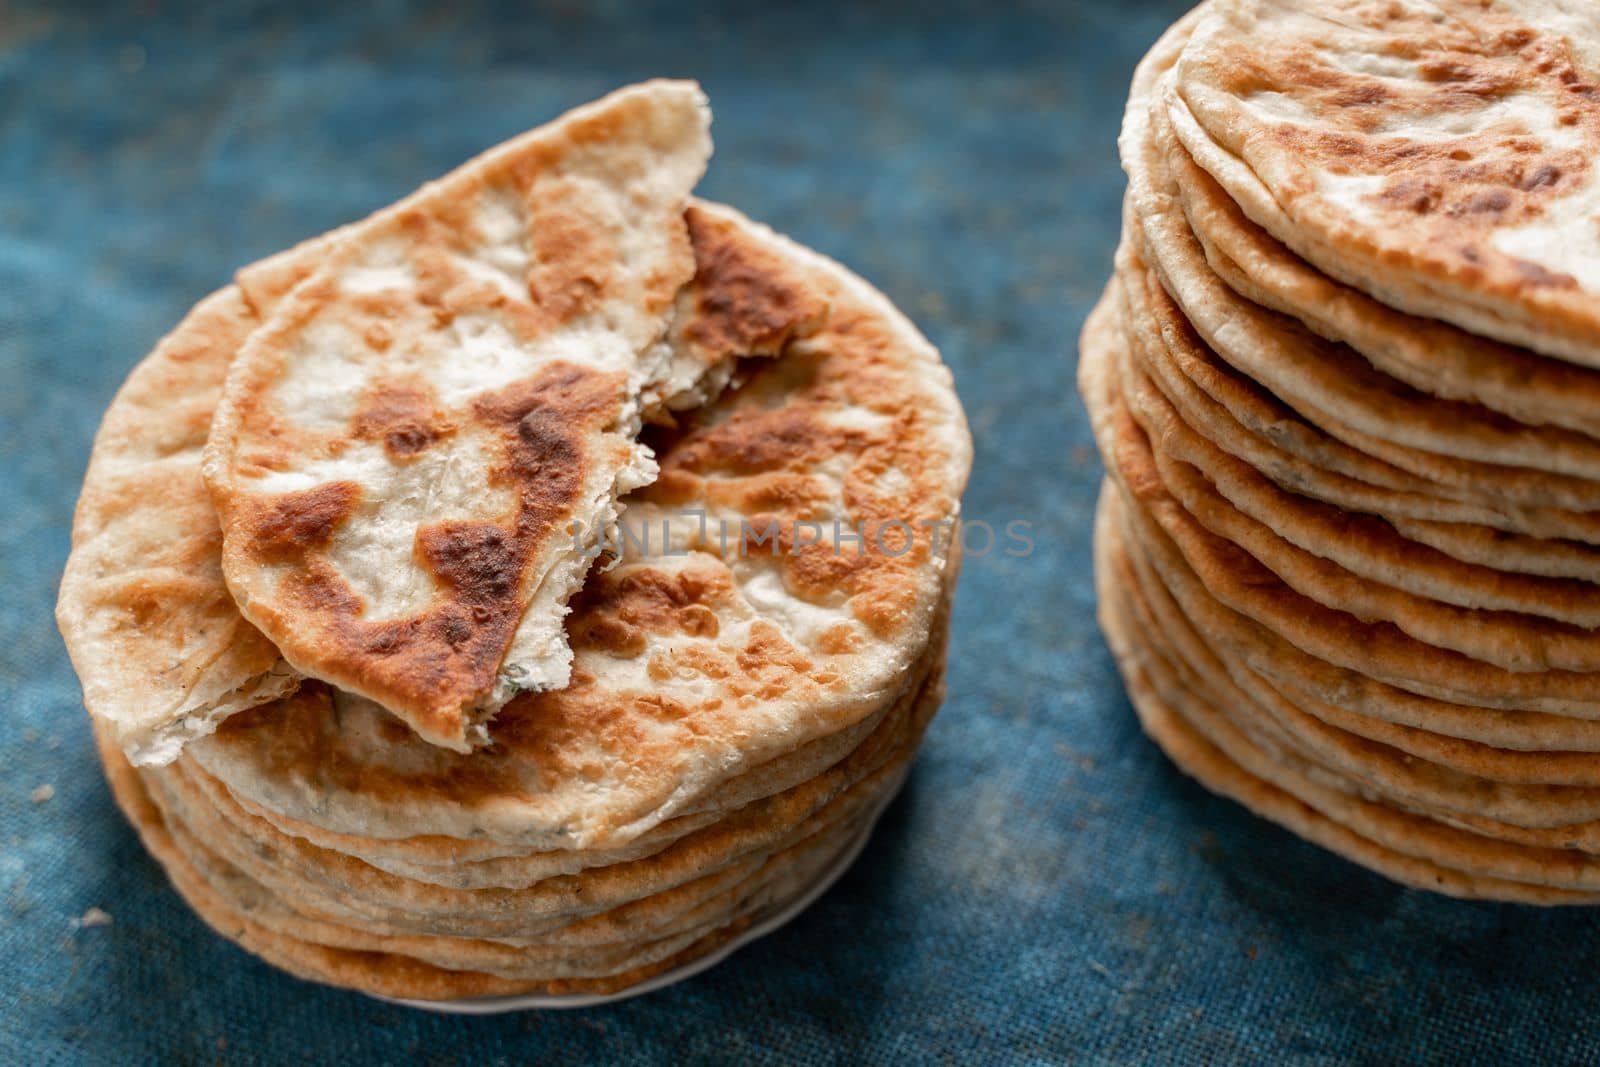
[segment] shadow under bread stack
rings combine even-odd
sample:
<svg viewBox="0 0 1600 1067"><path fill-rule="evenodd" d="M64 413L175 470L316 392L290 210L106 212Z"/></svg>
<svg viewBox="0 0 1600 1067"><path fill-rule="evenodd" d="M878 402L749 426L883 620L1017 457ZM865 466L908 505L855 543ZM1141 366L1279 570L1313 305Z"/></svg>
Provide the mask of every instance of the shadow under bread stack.
<svg viewBox="0 0 1600 1067"><path fill-rule="evenodd" d="M1119 145L1130 182L1115 275L1083 331L1079 380L1107 469L1095 537L1102 623L1146 732L1193 778L1311 840L1401 882L1453 895L1548 904L1592 902L1600 892L1600 215L1600 179L1591 162L1600 139L1600 9L1527 3L1210 0L1173 27L1138 68Z"/></svg>

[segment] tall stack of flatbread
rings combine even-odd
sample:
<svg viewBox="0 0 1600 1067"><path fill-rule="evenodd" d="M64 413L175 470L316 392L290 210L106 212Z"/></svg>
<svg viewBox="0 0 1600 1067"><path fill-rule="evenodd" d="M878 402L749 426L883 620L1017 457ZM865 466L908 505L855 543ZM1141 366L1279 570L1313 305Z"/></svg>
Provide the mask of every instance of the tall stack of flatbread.
<svg viewBox="0 0 1600 1067"><path fill-rule="evenodd" d="M1192 777L1297 833L1400 882L1458 896L1554 904L1600 900L1600 265L1600 4L1492 0L1210 0L1174 26L1137 69L1120 144L1129 185L1114 279L1083 331L1080 383L1107 467L1095 541L1101 620L1146 731Z"/></svg>
<svg viewBox="0 0 1600 1067"><path fill-rule="evenodd" d="M85 480L58 611L115 796L181 894L215 930L277 966L307 978L403 999L615 993L713 954L792 905L858 845L902 777L941 698L946 621L958 560L950 535L971 457L963 415L939 355L881 295L843 268L724 207L690 199L710 152L706 102L693 84L654 82L622 91L502 145L372 217L252 266L198 306L133 373L106 415Z"/></svg>

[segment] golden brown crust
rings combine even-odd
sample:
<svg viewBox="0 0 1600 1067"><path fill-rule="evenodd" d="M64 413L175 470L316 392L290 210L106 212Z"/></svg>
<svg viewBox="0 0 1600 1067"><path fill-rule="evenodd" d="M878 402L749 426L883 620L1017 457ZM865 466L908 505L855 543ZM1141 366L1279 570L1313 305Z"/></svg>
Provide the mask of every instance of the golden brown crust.
<svg viewBox="0 0 1600 1067"><path fill-rule="evenodd" d="M742 237L737 221L692 204L685 216L695 256L695 276L688 292L693 305L686 311L680 310L678 334L682 344L707 352L776 356L793 337L813 332L827 313L826 303L816 291L799 284L777 254Z"/></svg>
<svg viewBox="0 0 1600 1067"><path fill-rule="evenodd" d="M679 928L675 910L660 911L651 896L578 922L580 927L594 926L602 938L613 928L628 941L597 941L593 950L584 936L565 948L566 927L530 939L525 950L508 941L502 946L470 941L456 948L451 936L382 934L359 927L340 927L313 909L302 916L293 911L311 900L301 893L281 901L208 849L188 824L172 823L171 798L154 803L112 746L101 745L102 760L118 801L185 899L215 930L268 961L301 977L390 996L448 999L518 991L613 992L708 953L786 901L831 854L832 841L847 842L911 754L942 693L938 666L894 733L889 763L881 763L881 745L868 745L841 766L845 781L871 766L859 789L840 795L822 810L840 809L842 820L813 818L817 800L834 794L831 790L779 802L769 813L794 824L798 833L762 864L747 888L706 898L709 906L728 898L734 909L710 932L656 960L650 938ZM527 979L474 970L471 959L506 972L559 973L567 968L608 967L608 958L626 959L630 953L645 955L647 962L605 976ZM659 929L621 915L640 910L645 922L666 921ZM692 901L683 918L691 921L705 909ZM680 897L693 887L685 886L663 896ZM417 956L454 961L445 967ZM373 945L394 946L393 951L371 951ZM220 872L228 885L214 881Z"/></svg>
<svg viewBox="0 0 1600 1067"><path fill-rule="evenodd" d="M1395 5L1350 5L1377 13L1365 23L1389 39L1388 54L1417 60L1421 80L1398 85L1328 64L1312 47L1289 47L1282 55L1239 44L1219 58L1231 75L1219 87L1236 93L1291 93L1324 122L1315 129L1282 123L1266 135L1310 166L1342 173L1374 173L1381 179L1368 195L1377 212L1372 225L1414 226L1421 218L1446 224L1429 226L1430 253L1455 259L1461 269L1483 271L1482 239L1494 229L1545 215L1550 203L1572 193L1588 179L1593 149L1600 145L1600 113L1583 99L1597 88L1583 81L1567 43L1472 4L1487 24L1439 49L1439 21ZM1388 134L1397 123L1478 108L1492 101L1526 93L1557 98L1558 122L1579 134L1585 146L1548 150L1531 137L1508 136L1506 129L1475 131L1434 145ZM1574 288L1577 280L1510 256L1500 265L1529 285Z"/></svg>
<svg viewBox="0 0 1600 1067"><path fill-rule="evenodd" d="M645 470L630 437L652 376L649 360L694 263L681 211L709 150L702 97L691 85L657 83L626 90L490 152L393 207L337 235L315 263L274 263L255 275L264 294L280 291L299 265L308 271L236 359L208 444L208 477L224 533L223 566L236 601L298 670L376 699L432 742L463 750L483 740L478 724L516 689L564 684L568 659L559 624L562 603L581 578L583 561L572 526L594 527L608 521L619 488ZM300 521L317 523L312 537L284 539ZM465 488L476 477L489 491L473 496Z"/></svg>
<svg viewBox="0 0 1600 1067"><path fill-rule="evenodd" d="M1248 218L1211 175L1198 165L1172 132L1162 108L1152 109L1151 120L1160 133L1169 170L1180 189L1185 215L1204 246L1207 261L1229 287L1250 301L1299 318L1317 333L1347 343L1380 370L1434 395L1480 403L1529 424L1561 426L1600 437L1600 374L1593 369L1537 355L1527 349L1480 337L1438 320L1406 315L1317 270Z"/></svg>
<svg viewBox="0 0 1600 1067"><path fill-rule="evenodd" d="M1586 225L1597 180L1592 161L1600 142L1600 98L1593 41L1600 24L1593 9L1508 1L1452 0L1426 4L1380 0L1229 0L1211 5L1180 65L1176 91L1207 136L1251 171L1217 175L1259 222L1323 269L1399 307L1585 364L1600 364L1600 315L1595 311L1594 236L1570 230ZM1209 170L1226 170L1224 163L1200 159Z"/></svg>
<svg viewBox="0 0 1600 1067"><path fill-rule="evenodd" d="M420 379L415 381L394 381L381 383L365 397L352 422L355 439L381 442L392 460L403 462L414 458L436 442L454 431L454 425L443 411L432 387Z"/></svg>
<svg viewBox="0 0 1600 1067"><path fill-rule="evenodd" d="M1131 596L1138 584L1128 568L1127 539L1120 530L1123 502L1109 482L1102 491L1095 538L1099 616L1144 730L1180 768L1213 791L1236 800L1251 810L1338 854L1401 883L1467 899L1506 900L1547 905L1594 903L1596 893L1542 884L1537 857L1519 857L1496 842L1332 788L1311 777L1282 754L1261 749L1228 722L1218 709L1225 704L1173 665L1158 632L1137 626ZM1483 870L1511 866L1528 880Z"/></svg>
<svg viewBox="0 0 1600 1067"><path fill-rule="evenodd" d="M297 617L302 640L316 641L323 655L343 664L348 686L392 709L411 709L409 721L424 737L444 736L459 728L459 711L492 686L522 615L522 579L532 557L551 539L563 537L559 520L575 511L584 489L585 444L612 419L620 379L561 362L547 367L536 377L475 400L470 416L501 440L502 461L490 471L490 484L509 487L518 503L511 522L439 521L417 527L417 560L444 593L422 611L397 620L367 621L363 599L324 557L328 544L361 505L361 486L344 481L242 503L233 514L241 555L288 568L277 595L287 626ZM408 460L444 433L432 423L415 422L415 393L403 394L397 414L395 390L386 390L386 406L376 417L370 405L357 417L357 436L381 436L386 450ZM371 429L374 418L388 420L379 432ZM427 705L417 706L417 694L429 694Z"/></svg>
<svg viewBox="0 0 1600 1067"><path fill-rule="evenodd" d="M723 779L865 720L905 685L905 673L923 651L950 572L950 529L967 461L967 441L943 367L876 296L832 265L823 266L724 209L701 206L745 246L740 262L769 260L762 289L787 288L829 311L778 360L752 362L742 385L656 440L663 476L629 497L623 522L653 538L648 549L627 548L614 568L596 572L574 604L567 628L576 656L571 682L563 690L519 696L495 717L490 748L462 756L397 735L370 709L350 707L335 715L331 696L311 685L299 700L241 715L194 757L248 804L332 832L382 838L473 834L548 848L618 848L710 794ZM739 521L776 532L768 543L743 542ZM864 541L833 544L833 517L849 537L860 523ZM297 802L312 782L323 803L311 812ZM945 523L938 546L926 523ZM673 528L672 550L663 542L662 523Z"/></svg>
<svg viewBox="0 0 1600 1067"><path fill-rule="evenodd" d="M754 875L744 871L794 823L841 819L880 791L911 754L939 699L944 628L956 569L954 551L872 541L858 560L837 571L801 551L798 562L732 544L724 553L705 541L689 557L628 556L595 578L577 603L571 630L580 665L570 689L518 699L497 719L494 746L464 755L428 745L384 712L343 706L325 684L307 681L292 698L237 714L197 757L151 775L171 819L118 784L115 791L181 893L209 923L253 953L300 976L387 995L440 999L524 991L609 993L713 951L788 898L734 895L731 879L792 879L803 857L774 853ZM764 267L767 280L832 310L782 359L753 371L742 389L679 428L662 461L673 472L662 498L775 521L790 551L802 516L953 518L967 459L965 434L948 382L931 351L857 282L796 254L783 273ZM634 841L667 818L724 803L720 816L611 866L523 878L513 856L475 869L472 884L410 881L345 853L336 832L319 847L278 826L247 794L263 779L337 807L354 792L403 823L431 808L467 809L491 828L549 832L543 798L568 791L582 820L561 846ZM264 556L325 540L362 497L335 481L296 497L256 523ZM379 448L398 427L438 426L415 391L368 397L365 434ZM700 900L725 900L726 915L681 949L646 938L633 913L692 937ZM797 780L788 758L838 738L851 743ZM746 566L761 567L786 599L776 610L753 600ZM521 958L509 947L451 944L451 938L546 937ZM762 254L784 247L741 220L732 234ZM658 519L662 503L643 491L633 506ZM509 402L494 413L521 427L526 412ZM708 332L729 344L767 329ZM212 778L203 756L221 753L220 774ZM888 479L907 511L875 486ZM108 774L117 785L120 762L108 749ZM570 957L556 946L570 933L577 948ZM762 417L793 403L789 421ZM615 920L590 911L614 903Z"/></svg>
<svg viewBox="0 0 1600 1067"><path fill-rule="evenodd" d="M1128 236L1194 327L1229 365L1268 389L1323 432L1411 474L1437 484L1441 494L1497 499L1520 505L1592 510L1600 500L1600 442L1586 434L1518 422L1480 405L1447 400L1408 385L1376 369L1361 354L1317 334L1299 322L1241 298L1218 277L1191 225L1161 142L1170 138L1164 114L1141 93L1131 100L1123 150L1130 177Z"/></svg>

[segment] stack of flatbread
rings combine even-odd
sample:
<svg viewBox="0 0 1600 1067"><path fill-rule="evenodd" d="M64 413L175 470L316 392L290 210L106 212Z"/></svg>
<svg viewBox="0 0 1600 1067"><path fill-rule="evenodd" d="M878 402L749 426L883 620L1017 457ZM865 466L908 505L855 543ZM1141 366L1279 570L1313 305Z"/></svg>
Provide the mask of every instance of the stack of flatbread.
<svg viewBox="0 0 1600 1067"><path fill-rule="evenodd" d="M624 90L500 146L374 216L253 266L197 306L133 373L106 415L85 481L58 612L116 797L181 894L219 932L290 973L381 995L436 1000L525 993L606 995L691 965L790 907L858 845L901 778L939 701L956 541L948 535L971 459L963 415L939 355L881 295L846 270L726 208L690 199L710 152L706 102L693 84L656 82Z"/></svg>
<svg viewBox="0 0 1600 1067"><path fill-rule="evenodd" d="M1593 902L1600 893L1600 169L1600 5L1501 0L1211 0L1185 18L1159 42L1137 71L1120 144L1130 183L1114 280L1084 329L1080 382L1108 470L1095 538L1102 621L1146 731L1195 779L1300 834L1401 882L1454 895L1543 903Z"/></svg>

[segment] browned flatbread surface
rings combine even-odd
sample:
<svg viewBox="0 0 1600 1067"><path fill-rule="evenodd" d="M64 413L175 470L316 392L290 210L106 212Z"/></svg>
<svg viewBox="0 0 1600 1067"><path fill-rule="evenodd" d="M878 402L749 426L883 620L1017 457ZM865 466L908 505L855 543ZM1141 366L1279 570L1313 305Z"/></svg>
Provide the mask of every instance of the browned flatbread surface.
<svg viewBox="0 0 1600 1067"><path fill-rule="evenodd" d="M1600 109L1584 90L1600 77L1600 12L1591 5L1518 0L1402 0L1386 3L1351 0L1214 0L1196 25L1173 80L1170 106L1191 116L1184 144L1258 223L1327 273L1406 311L1455 323L1465 329L1588 366L1600 365L1600 307L1593 268L1600 240L1587 224L1597 180L1591 163L1600 129Z"/></svg>
<svg viewBox="0 0 1600 1067"><path fill-rule="evenodd" d="M488 740L482 722L519 690L561 687L570 674L560 615L589 562L572 525L601 528L614 517L616 497L651 479L651 462L634 439L643 411L673 370L662 346L678 292L694 275L694 259L682 213L710 152L705 97L689 83L655 82L621 91L507 143L332 239L234 357L206 446L205 471L223 531L223 570L236 603L299 671L381 703L430 742L463 751Z"/></svg>
<svg viewBox="0 0 1600 1067"><path fill-rule="evenodd" d="M378 214L241 270L236 284L205 301L139 368L107 416L87 482L59 613L116 797L181 894L219 932L292 974L388 996L438 1000L515 993L612 993L706 957L801 900L858 845L908 769L940 700L959 547L950 533L971 461L971 444L949 372L917 329L862 278L725 207L689 197L709 149L703 98L693 84L655 82L625 90L496 149Z"/></svg>
<svg viewBox="0 0 1600 1067"><path fill-rule="evenodd" d="M1130 180L1114 277L1080 339L1079 383L1107 471L1095 547L1102 623L1145 729L1192 776L1306 837L1407 884L1462 896L1540 903L1588 903L1599 888L1600 553L1594 378L1600 254L1586 141L1600 125L1588 88L1599 55L1596 8L1515 1L1209 0L1172 27L1135 73L1119 149Z"/></svg>

